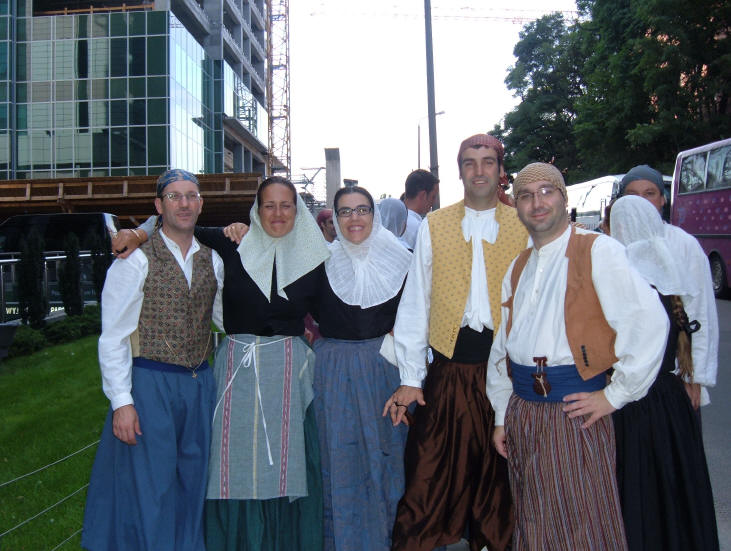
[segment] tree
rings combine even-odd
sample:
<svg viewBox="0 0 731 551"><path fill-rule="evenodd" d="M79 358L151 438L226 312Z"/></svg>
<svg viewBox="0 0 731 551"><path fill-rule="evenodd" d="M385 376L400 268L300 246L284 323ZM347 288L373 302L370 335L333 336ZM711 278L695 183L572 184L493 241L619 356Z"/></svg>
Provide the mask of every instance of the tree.
<svg viewBox="0 0 731 551"><path fill-rule="evenodd" d="M561 14L555 13L543 17L525 26L513 51L517 59L515 65L510 68L505 83L522 102L504 117L503 125L494 128L493 133L503 140L506 150L505 164L507 172L516 171L532 161L551 162L566 174L572 174L580 171L572 128L576 116L575 101L582 94L581 51L574 25L568 27Z"/></svg>
<svg viewBox="0 0 731 551"><path fill-rule="evenodd" d="M83 312L83 299L81 287L81 276L79 252L79 240L75 233L69 231L64 239L64 247L66 258L59 270L59 286L65 312L69 316L80 316Z"/></svg>
<svg viewBox="0 0 731 551"><path fill-rule="evenodd" d="M22 321L35 329L41 329L45 324L45 318L48 313L49 304L44 287L44 240L35 227L21 243L21 254L18 266L18 287L19 307Z"/></svg>

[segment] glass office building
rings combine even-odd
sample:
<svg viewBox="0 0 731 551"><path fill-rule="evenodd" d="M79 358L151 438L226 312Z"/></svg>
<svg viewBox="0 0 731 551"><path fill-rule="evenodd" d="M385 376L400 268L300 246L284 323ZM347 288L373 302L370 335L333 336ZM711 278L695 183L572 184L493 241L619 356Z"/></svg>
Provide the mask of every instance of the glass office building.
<svg viewBox="0 0 731 551"><path fill-rule="evenodd" d="M229 0L216 2L189 0L143 4L68 0L0 0L0 179L45 178L158 174L171 166L197 173L264 172L267 136L267 115L265 111L263 1Z"/></svg>

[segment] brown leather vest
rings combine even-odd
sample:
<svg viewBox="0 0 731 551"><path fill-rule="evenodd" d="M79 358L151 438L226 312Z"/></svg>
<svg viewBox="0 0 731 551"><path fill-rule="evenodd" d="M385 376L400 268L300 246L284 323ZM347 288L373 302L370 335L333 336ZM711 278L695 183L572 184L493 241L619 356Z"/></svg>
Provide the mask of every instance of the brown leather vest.
<svg viewBox="0 0 731 551"><path fill-rule="evenodd" d="M591 248L598 234L577 234L573 226L565 254L569 258L564 309L566 334L577 369L582 379L587 380L609 369L618 360L614 352L616 333L606 321L592 280ZM512 296L502 305L510 308L506 328L506 335L509 334L512 324L513 296L523 270L530 256L532 249L523 250L516 260L511 275Z"/></svg>
<svg viewBox="0 0 731 551"><path fill-rule="evenodd" d="M148 274L143 287L144 297L136 334L138 342L133 342L133 355L140 356L153 360L190 367L195 367L208 357L212 348L210 335L213 304L217 288L217 283L213 266L211 250L201 244L199 251L194 254L191 286L189 289L184 273L157 230L141 248L148 259Z"/></svg>

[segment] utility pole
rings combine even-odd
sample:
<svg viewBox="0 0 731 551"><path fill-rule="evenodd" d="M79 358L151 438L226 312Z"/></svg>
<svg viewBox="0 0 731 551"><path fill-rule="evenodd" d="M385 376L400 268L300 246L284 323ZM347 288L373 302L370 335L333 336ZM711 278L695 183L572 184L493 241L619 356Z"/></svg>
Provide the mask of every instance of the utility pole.
<svg viewBox="0 0 731 551"><path fill-rule="evenodd" d="M431 10L431 5L430 0L424 0L425 20L426 50L426 59L427 81L429 133L430 155L430 171L438 180L437 138L436 133L436 123L435 102L434 79L433 54L432 41ZM440 200L438 192L433 205L433 209L439 209Z"/></svg>

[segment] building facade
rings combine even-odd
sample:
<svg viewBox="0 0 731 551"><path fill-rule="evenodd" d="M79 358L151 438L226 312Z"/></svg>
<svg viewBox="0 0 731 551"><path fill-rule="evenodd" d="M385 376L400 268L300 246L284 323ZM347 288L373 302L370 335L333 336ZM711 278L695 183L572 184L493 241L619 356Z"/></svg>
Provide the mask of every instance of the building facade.
<svg viewBox="0 0 731 551"><path fill-rule="evenodd" d="M0 0L0 179L51 178L158 174L172 165L196 173L265 172L267 134L264 0L159 0L154 3L89 0Z"/></svg>

